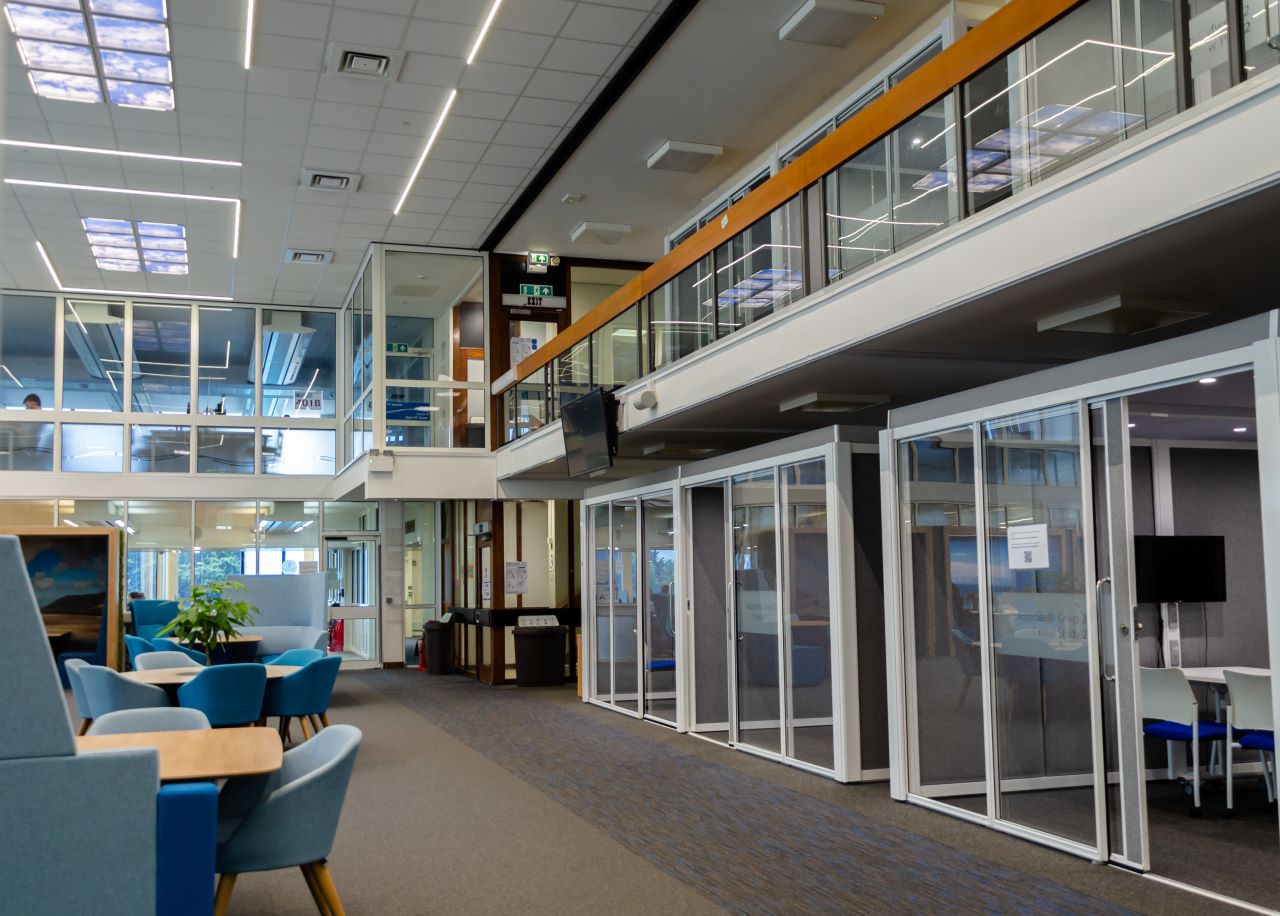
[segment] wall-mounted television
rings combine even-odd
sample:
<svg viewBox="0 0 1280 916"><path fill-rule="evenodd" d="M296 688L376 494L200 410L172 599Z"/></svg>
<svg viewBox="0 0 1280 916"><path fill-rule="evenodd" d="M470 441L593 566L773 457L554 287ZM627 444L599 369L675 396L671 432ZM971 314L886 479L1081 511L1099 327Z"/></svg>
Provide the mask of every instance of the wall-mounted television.
<svg viewBox="0 0 1280 916"><path fill-rule="evenodd" d="M563 405L561 409L561 423L569 477L581 477L605 470L612 466L617 450L617 406L615 397L601 388L595 388L580 397Z"/></svg>
<svg viewBox="0 0 1280 916"><path fill-rule="evenodd" d="M1225 539L1221 536L1143 536L1134 537L1134 556L1137 600L1141 603L1198 603L1226 601Z"/></svg>

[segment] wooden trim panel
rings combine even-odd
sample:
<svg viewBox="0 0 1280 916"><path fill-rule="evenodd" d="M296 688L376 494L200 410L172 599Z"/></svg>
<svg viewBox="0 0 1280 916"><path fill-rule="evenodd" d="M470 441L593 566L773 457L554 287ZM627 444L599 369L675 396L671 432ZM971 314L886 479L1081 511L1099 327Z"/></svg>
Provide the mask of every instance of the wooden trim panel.
<svg viewBox="0 0 1280 916"><path fill-rule="evenodd" d="M1081 3L1083 0L1013 0L889 90L733 206L719 219L698 231L516 366L515 381L522 381L718 247L893 130Z"/></svg>

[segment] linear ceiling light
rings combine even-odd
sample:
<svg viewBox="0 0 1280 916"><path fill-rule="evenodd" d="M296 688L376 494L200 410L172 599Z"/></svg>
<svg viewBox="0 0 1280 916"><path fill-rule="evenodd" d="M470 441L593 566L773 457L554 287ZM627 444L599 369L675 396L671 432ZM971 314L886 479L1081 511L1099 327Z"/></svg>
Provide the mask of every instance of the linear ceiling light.
<svg viewBox="0 0 1280 916"><path fill-rule="evenodd" d="M65 152L112 156L205 165L233 167L237 168L242 167L242 163L238 161L127 151L103 148L75 146L31 141L0 139L0 146L7 146Z"/></svg>
<svg viewBox="0 0 1280 916"><path fill-rule="evenodd" d="M247 5L245 42L244 47L244 69L248 70L251 66L253 38L253 31L255 16L255 0L248 0Z"/></svg>
<svg viewBox="0 0 1280 916"><path fill-rule="evenodd" d="M494 0L489 12L473 45L466 59L466 63L468 66L472 64L495 18L502 0Z"/></svg>
<svg viewBox="0 0 1280 916"><path fill-rule="evenodd" d="M232 258L237 260L240 231L241 201L236 198L122 188L9 178L4 178L4 184L40 187L68 190L75 190L166 198L228 203L234 204L234 213L232 247Z"/></svg>
<svg viewBox="0 0 1280 916"><path fill-rule="evenodd" d="M398 215L413 186L454 101L457 95L457 89L451 89L443 107L428 137L423 150L414 167L403 191L393 210L393 215Z"/></svg>
<svg viewBox="0 0 1280 916"><path fill-rule="evenodd" d="M58 291L63 292L101 294L117 296L125 295L146 298L154 298L211 301L234 301L232 296L216 296L181 294L159 293L148 291L65 287L52 264L41 242L36 240L35 246Z"/></svg>

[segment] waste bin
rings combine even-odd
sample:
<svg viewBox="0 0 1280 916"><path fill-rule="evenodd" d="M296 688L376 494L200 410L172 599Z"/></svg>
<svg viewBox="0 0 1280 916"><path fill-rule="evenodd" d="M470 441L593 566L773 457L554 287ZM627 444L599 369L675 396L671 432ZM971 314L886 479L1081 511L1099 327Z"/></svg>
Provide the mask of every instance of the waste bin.
<svg viewBox="0 0 1280 916"><path fill-rule="evenodd" d="M552 686L564 684L566 654L565 647L565 631L563 625L549 626L518 626L513 629L516 664L516 683L520 686Z"/></svg>
<svg viewBox="0 0 1280 916"><path fill-rule="evenodd" d="M429 674L443 675L452 673L452 653L451 624L441 621L433 620L425 622L423 632L425 669Z"/></svg>

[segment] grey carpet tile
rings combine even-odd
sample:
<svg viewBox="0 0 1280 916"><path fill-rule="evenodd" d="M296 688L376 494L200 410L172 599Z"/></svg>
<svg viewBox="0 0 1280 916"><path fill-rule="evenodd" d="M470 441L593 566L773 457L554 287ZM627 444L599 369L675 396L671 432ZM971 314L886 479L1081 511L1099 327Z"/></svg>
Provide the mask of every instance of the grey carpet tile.
<svg viewBox="0 0 1280 916"><path fill-rule="evenodd" d="M362 681L411 709L559 802L662 870L687 883L730 912L748 914L885 913L894 912L1111 914L1131 911L1032 874L998 864L704 758L626 732L531 691L494 689L460 677L432 677L411 672L368 672L357 675Z"/></svg>

